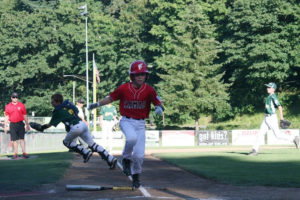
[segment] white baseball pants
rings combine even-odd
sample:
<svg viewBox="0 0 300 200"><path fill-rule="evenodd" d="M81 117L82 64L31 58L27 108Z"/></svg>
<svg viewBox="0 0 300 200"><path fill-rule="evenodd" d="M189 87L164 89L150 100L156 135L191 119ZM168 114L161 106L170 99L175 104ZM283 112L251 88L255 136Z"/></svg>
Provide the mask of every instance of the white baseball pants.
<svg viewBox="0 0 300 200"><path fill-rule="evenodd" d="M103 143L107 150L110 152L112 151L112 133L113 135L112 129L115 123L114 124L114 120L109 121L107 120L102 120L102 129L103 139L104 139Z"/></svg>
<svg viewBox="0 0 300 200"><path fill-rule="evenodd" d="M144 160L145 148L145 120L138 120L130 118L123 117L120 121L120 127L126 138L125 147L124 146L122 157L126 159L128 159L132 161L131 169L131 173L134 174L140 174L142 171L142 165Z"/></svg>
<svg viewBox="0 0 300 200"><path fill-rule="evenodd" d="M265 115L265 117L260 127L259 133L257 134L255 144L254 142L253 148L257 153L259 150L259 142L261 137L264 137L269 128L270 129L271 129L276 138L281 139L279 140L293 141L293 136L288 135L281 133L280 129L279 131L278 119L276 114L271 114L273 115Z"/></svg>
<svg viewBox="0 0 300 200"><path fill-rule="evenodd" d="M64 142L67 144L71 144L68 146L73 147L77 146L77 143L75 142L74 141L75 138L80 137L87 143L90 148L94 143L95 143L89 130L86 124L82 121L79 122L79 123L75 125L71 125L71 129L70 130L67 134L64 140ZM81 149L83 148L83 153L86 154L89 150L79 145L80 150ZM104 149L102 146L98 145L99 151L103 151Z"/></svg>

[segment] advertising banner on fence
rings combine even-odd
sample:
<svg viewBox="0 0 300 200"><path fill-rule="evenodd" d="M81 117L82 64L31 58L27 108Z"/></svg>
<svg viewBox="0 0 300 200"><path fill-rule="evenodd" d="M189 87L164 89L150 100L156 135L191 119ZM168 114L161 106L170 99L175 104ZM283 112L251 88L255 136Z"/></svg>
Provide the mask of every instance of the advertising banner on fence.
<svg viewBox="0 0 300 200"><path fill-rule="evenodd" d="M280 139L278 139L270 129L267 133L267 144L270 145L289 145L293 144L293 141L291 141L295 136L299 136L299 130L297 129L280 129L281 135L279 135Z"/></svg>
<svg viewBox="0 0 300 200"><path fill-rule="evenodd" d="M253 145L256 139L256 135L259 133L259 130L232 130L232 145ZM265 143L264 137L260 137L259 142L262 145L266 144Z"/></svg>
<svg viewBox="0 0 300 200"><path fill-rule="evenodd" d="M199 146L204 145L228 145L229 142L228 131L218 130L214 130L216 131L198 131L198 144Z"/></svg>
<svg viewBox="0 0 300 200"><path fill-rule="evenodd" d="M120 131L113 131L112 134L112 139L123 139L124 136L122 132ZM103 139L104 133L103 135L102 131L93 131L92 134L93 135L95 139Z"/></svg>
<svg viewBox="0 0 300 200"><path fill-rule="evenodd" d="M187 131L189 130L181 131L171 130L169 131L162 131L162 146L194 146L195 144L195 131Z"/></svg>
<svg viewBox="0 0 300 200"><path fill-rule="evenodd" d="M149 131L146 131L146 146L159 146L159 131L157 130L153 130Z"/></svg>
<svg viewBox="0 0 300 200"><path fill-rule="evenodd" d="M113 131L112 134L112 147L120 147L124 146L125 138L125 137L121 131ZM94 137L94 141L99 144L105 147L107 146L107 140L104 139L102 131L95 131L91 133Z"/></svg>

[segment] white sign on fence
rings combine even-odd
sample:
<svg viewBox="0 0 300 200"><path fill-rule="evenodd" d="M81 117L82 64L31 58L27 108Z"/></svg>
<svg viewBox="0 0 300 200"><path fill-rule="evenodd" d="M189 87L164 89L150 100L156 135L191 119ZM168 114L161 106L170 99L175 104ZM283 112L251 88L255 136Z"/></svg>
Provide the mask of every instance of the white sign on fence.
<svg viewBox="0 0 300 200"><path fill-rule="evenodd" d="M204 145L228 145L228 141L229 139L228 134L229 136L228 131L218 130L214 130L216 131L198 131L198 144L199 146Z"/></svg>
<svg viewBox="0 0 300 200"><path fill-rule="evenodd" d="M255 143L257 134L259 133L259 130L232 130L232 145L253 145ZM260 137L259 139L259 143L260 145L264 145L265 144L264 137Z"/></svg>
<svg viewBox="0 0 300 200"><path fill-rule="evenodd" d="M157 130L150 130L146 131L146 146L159 146L159 131Z"/></svg>
<svg viewBox="0 0 300 200"><path fill-rule="evenodd" d="M162 146L194 146L195 144L195 138L194 140L195 132L193 131L181 131L172 130L168 131L162 131Z"/></svg>
<svg viewBox="0 0 300 200"><path fill-rule="evenodd" d="M276 137L272 131L270 129L267 133L267 144L270 145L289 145L293 144L293 141L292 141L295 136L299 136L299 130L297 129L281 129L280 132L281 132L280 139Z"/></svg>

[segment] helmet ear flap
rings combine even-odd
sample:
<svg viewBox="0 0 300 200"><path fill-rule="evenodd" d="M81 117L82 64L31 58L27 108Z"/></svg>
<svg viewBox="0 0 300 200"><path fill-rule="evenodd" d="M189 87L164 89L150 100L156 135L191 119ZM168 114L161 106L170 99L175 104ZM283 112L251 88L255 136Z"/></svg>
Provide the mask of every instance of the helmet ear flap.
<svg viewBox="0 0 300 200"><path fill-rule="evenodd" d="M128 75L130 76L130 80L133 81L134 81L134 75L132 74Z"/></svg>

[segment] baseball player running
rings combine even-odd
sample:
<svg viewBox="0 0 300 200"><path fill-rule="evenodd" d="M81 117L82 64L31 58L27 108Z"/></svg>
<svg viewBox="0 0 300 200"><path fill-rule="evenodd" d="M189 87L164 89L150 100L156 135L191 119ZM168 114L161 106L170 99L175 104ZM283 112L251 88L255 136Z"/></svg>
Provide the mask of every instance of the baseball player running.
<svg viewBox="0 0 300 200"><path fill-rule="evenodd" d="M279 129L278 120L276 113L276 108L278 108L280 115L280 120L284 120L283 116L282 107L275 93L275 91L277 88L276 84L272 82L269 83L264 85L267 87L267 92L269 95L266 100L265 105L265 117L260 127L259 133L257 135L255 143L253 146L252 151L247 155L251 156L255 156L258 155L259 149L259 141L260 137L264 137L265 134L270 128L275 136L279 139L294 142L294 143L298 149L299 145L299 137L297 136L295 137L281 133Z"/></svg>
<svg viewBox="0 0 300 200"><path fill-rule="evenodd" d="M78 109L72 103L67 100L63 102L63 96L58 93L51 96L51 103L54 108L50 122L41 126L41 131L50 127L51 126L57 126L60 122L64 123L67 133L66 137L63 141L63 144L68 148L82 155L85 163L89 160L92 155L92 152L98 152L102 159L106 161L110 169L114 169L117 162L117 158L113 157L114 156L108 154L106 150L101 146L95 143L89 131L88 127L78 116ZM73 140L78 137L82 138L88 145L91 150L85 148L81 145L78 144Z"/></svg>
<svg viewBox="0 0 300 200"><path fill-rule="evenodd" d="M120 121L120 127L126 138L125 146L122 155L122 159L123 173L128 176L132 175L133 180L132 184L133 188L139 188L141 184L139 178L142 171L142 165L144 160L145 144L145 118L148 118L152 101L155 106L155 113L161 115L164 109L161 101L156 92L152 87L145 83L149 75L147 65L144 61L136 60L130 64L129 73L131 81L121 85L107 97L106 97L98 102L90 105L88 109L93 109L97 107L105 105L113 101L120 100L119 107L120 113L122 117Z"/></svg>

